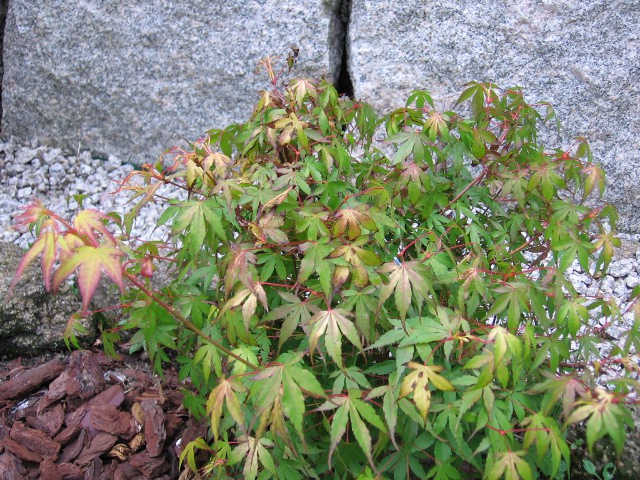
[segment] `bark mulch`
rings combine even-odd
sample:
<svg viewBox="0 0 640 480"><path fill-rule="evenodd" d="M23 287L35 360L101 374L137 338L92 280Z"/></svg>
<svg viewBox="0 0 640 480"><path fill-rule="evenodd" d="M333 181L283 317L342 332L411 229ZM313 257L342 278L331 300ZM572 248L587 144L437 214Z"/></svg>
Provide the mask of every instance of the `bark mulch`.
<svg viewBox="0 0 640 480"><path fill-rule="evenodd" d="M176 372L172 370L166 371L164 379L155 378L139 361L135 369L125 362L113 360L101 353L77 351L63 359L53 359L36 366L26 367L18 359L0 368L0 480L38 479L45 480L135 480L148 479L171 480L192 478L186 467L180 472L178 468L178 459L185 445L199 436L206 436L207 427L189 416L182 406L182 398Z"/></svg>

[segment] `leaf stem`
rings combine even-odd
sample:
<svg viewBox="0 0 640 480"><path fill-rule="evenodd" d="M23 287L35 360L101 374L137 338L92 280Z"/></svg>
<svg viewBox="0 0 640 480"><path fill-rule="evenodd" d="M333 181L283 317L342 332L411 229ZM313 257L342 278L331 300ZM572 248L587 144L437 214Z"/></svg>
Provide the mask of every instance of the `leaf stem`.
<svg viewBox="0 0 640 480"><path fill-rule="evenodd" d="M236 354L229 349L207 335L189 320L172 307L165 302L155 293L140 282L136 277L129 273L125 272L125 276L138 288L177 319L183 326L195 333L204 340L231 357L256 371L263 370L260 366L255 365Z"/></svg>

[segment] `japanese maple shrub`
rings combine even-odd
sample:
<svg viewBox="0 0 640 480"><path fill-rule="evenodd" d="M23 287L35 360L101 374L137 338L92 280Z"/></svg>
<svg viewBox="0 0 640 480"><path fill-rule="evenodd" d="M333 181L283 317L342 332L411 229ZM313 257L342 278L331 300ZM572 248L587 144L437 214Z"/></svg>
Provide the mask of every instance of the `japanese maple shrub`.
<svg viewBox="0 0 640 480"><path fill-rule="evenodd" d="M71 222L34 201L21 216L21 223L34 225L37 238L16 274L41 254L46 288L54 289L75 272L86 311L103 273L122 289L127 314L121 324L104 332L103 342L110 351L122 330L133 329L132 349L145 348L159 373L164 362L178 361L181 379L188 380L184 403L194 415L209 418L210 434L185 447L182 465L210 478L463 478L561 478L571 462L565 426L585 420L588 447L607 434L620 452L630 417L624 405L637 385L631 355L638 347L637 326L603 357L597 328L617 321L621 313L610 299L581 297L563 274L574 261L596 276L603 273L612 258L616 217L613 207L584 203L604 190L604 177L583 138L564 149L546 149L538 139L538 124L555 116L549 104L527 104L520 88L501 89L491 83L470 83L452 111L438 111L427 91L413 91L405 106L379 118L369 105L339 96L331 84L296 78L285 84L270 58L262 62L271 80L247 122L212 131L204 138L123 180L137 202L125 218L85 209ZM164 242L138 242L130 236L132 222L146 202L158 202L166 207L157 224L169 228ZM162 288L153 286L154 269L164 262L172 280ZM170 200L158 193L169 187L184 191L183 200ZM197 463L197 450L209 452L208 464ZM609 390L597 385L601 373L608 373ZM601 322L589 322L590 311L600 311Z"/></svg>

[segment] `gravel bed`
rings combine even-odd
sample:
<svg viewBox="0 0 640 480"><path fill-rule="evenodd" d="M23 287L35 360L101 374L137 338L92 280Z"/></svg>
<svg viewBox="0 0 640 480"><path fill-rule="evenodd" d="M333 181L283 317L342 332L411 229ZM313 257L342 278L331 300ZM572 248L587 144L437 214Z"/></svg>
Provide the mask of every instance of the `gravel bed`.
<svg viewBox="0 0 640 480"><path fill-rule="evenodd" d="M116 156L109 156L107 160L92 158L90 151L80 152L76 155L64 155L60 149L33 145L29 146L21 145L11 139L6 142L0 142L0 241L13 242L26 249L34 236L29 232L18 232L12 228L20 208L34 198L42 199L46 206L65 218L71 218L78 210L78 204L72 197L77 194L86 195L82 208L93 208L103 212L116 212L122 215L131 209L135 203L130 203L131 191L123 191L113 194L119 189L117 181L125 178L135 167L124 164ZM162 210L160 206L149 203L144 206L132 229L132 236L145 240L161 239L166 230L156 230L149 226L154 226ZM162 187L158 193L166 195L170 188Z"/></svg>

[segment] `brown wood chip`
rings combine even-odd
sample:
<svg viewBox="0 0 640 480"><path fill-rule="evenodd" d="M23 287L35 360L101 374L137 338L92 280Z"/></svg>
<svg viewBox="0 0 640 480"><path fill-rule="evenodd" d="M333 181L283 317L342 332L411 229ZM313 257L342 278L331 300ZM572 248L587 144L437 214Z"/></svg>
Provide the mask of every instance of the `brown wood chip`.
<svg viewBox="0 0 640 480"><path fill-rule="evenodd" d="M92 438L89 444L85 447L77 458L75 463L81 465L85 465L89 463L97 456L99 456L109 451L117 442L117 437L113 435L103 432L98 432L95 437Z"/></svg>
<svg viewBox="0 0 640 480"><path fill-rule="evenodd" d="M128 433L131 427L131 423L132 415L126 412L121 412L113 405L108 404L93 407L90 421L92 427L96 430L105 432L120 436Z"/></svg>
<svg viewBox="0 0 640 480"><path fill-rule="evenodd" d="M66 394L67 383L70 381L71 377L68 370L65 370L56 378L51 382L47 391L41 400L39 405L39 409L44 410L50 405L64 398Z"/></svg>
<svg viewBox="0 0 640 480"><path fill-rule="evenodd" d="M64 480L83 480L84 474L84 470L80 467L76 465L69 463L62 463L57 466L58 467L58 471L62 476Z"/></svg>
<svg viewBox="0 0 640 480"><path fill-rule="evenodd" d="M44 459L40 464L39 468L40 480L63 480L63 476L58 470L57 465L49 459Z"/></svg>
<svg viewBox="0 0 640 480"><path fill-rule="evenodd" d="M124 400L124 391L120 385L114 385L100 393L90 400L89 399L88 406L110 404L116 407L120 406Z"/></svg>
<svg viewBox="0 0 640 480"><path fill-rule="evenodd" d="M56 436L55 435L54 440L61 445L65 445L75 438L82 428L78 420L74 423L68 424L69 425Z"/></svg>
<svg viewBox="0 0 640 480"><path fill-rule="evenodd" d="M88 442L88 436L87 431L83 429L79 434L75 440L67 445L65 447L60 455L59 460L60 463L67 463L71 462L77 458L80 453L84 448Z"/></svg>
<svg viewBox="0 0 640 480"><path fill-rule="evenodd" d="M85 471L84 480L98 480L102 472L103 466L103 462L99 457L95 457L91 463L90 463Z"/></svg>
<svg viewBox="0 0 640 480"><path fill-rule="evenodd" d="M117 479L126 480L130 480L140 476L140 472L128 461L119 464L114 476L114 480L119 480Z"/></svg>
<svg viewBox="0 0 640 480"><path fill-rule="evenodd" d="M0 454L0 480L21 480L25 478L24 475L25 470L22 464L15 456L8 452L3 452L5 453Z"/></svg>
<svg viewBox="0 0 640 480"><path fill-rule="evenodd" d="M150 457L148 450L142 452L133 456L130 461L132 465L143 473L148 478L152 478L156 479L165 472L169 470L170 467L166 460L161 457Z"/></svg>
<svg viewBox="0 0 640 480"><path fill-rule="evenodd" d="M64 422L65 415L64 414L64 408L61 404L57 404L54 408L44 411L39 411L37 417L44 425L44 431L51 437L55 436L60 430Z"/></svg>
<svg viewBox="0 0 640 480"><path fill-rule="evenodd" d="M17 442L8 436L7 436L2 439L2 443L7 451L9 451L22 460L29 462L35 463L39 463L43 460L42 456L28 449L28 448Z"/></svg>
<svg viewBox="0 0 640 480"><path fill-rule="evenodd" d="M69 372L71 378L67 384L66 389L67 394L71 396L76 396L83 399L88 399L93 397L104 390L106 385L101 367L97 360L97 356L90 352L82 351L73 351L71 356L70 363L71 368Z"/></svg>
<svg viewBox="0 0 640 480"><path fill-rule="evenodd" d="M164 413L161 407L157 404L155 400L144 400L140 403L145 414L144 432L146 439L147 448L150 456L155 457L161 455L166 437L166 432L164 426Z"/></svg>
<svg viewBox="0 0 640 480"><path fill-rule="evenodd" d="M94 476L94 480L114 480L115 473L118 467L118 462L112 462L102 466L102 470L97 478Z"/></svg>
<svg viewBox="0 0 640 480"><path fill-rule="evenodd" d="M17 442L25 446L30 450L47 458L56 459L60 450L60 444L51 439L47 434L39 430L33 429L26 426L20 422L14 422L14 423L10 432L10 437Z"/></svg>
<svg viewBox="0 0 640 480"><path fill-rule="evenodd" d="M58 360L52 360L44 364L24 372L0 384L0 401L13 399L36 389L45 383L58 376L64 369L63 363Z"/></svg>

